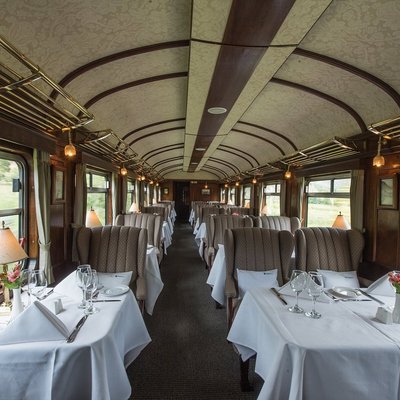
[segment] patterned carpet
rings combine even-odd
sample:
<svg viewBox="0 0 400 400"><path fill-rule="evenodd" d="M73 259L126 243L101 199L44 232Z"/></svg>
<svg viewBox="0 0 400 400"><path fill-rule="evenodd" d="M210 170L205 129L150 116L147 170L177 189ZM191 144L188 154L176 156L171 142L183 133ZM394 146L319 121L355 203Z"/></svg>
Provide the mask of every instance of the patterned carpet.
<svg viewBox="0 0 400 400"><path fill-rule="evenodd" d="M145 319L152 341L128 369L128 373L132 387L132 400L205 400L209 399L228 400L236 399L241 400L256 399L263 382L254 372L254 364L250 368L250 381L254 384L255 392L241 393L239 384L240 374L238 355L234 352L232 346L226 341L227 331L225 309L216 309L215 304L210 295L210 287L206 284L207 274L204 263L200 258L190 225L176 223L172 246L168 250L168 254L162 262L161 269L162 278L165 286L156 304L153 316L145 315Z"/></svg>

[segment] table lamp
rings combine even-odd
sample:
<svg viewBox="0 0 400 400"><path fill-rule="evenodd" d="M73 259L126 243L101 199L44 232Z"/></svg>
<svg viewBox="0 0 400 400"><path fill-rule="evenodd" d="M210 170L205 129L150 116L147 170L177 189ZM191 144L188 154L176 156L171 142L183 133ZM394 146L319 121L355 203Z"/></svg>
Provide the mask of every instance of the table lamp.
<svg viewBox="0 0 400 400"><path fill-rule="evenodd" d="M102 224L97 215L97 214L93 208L91 208L87 214L86 217L86 227L92 228L95 227L102 226Z"/></svg>
<svg viewBox="0 0 400 400"><path fill-rule="evenodd" d="M340 229L344 229L346 230L351 229L351 228L344 216L339 212L332 226L332 227Z"/></svg>
<svg viewBox="0 0 400 400"><path fill-rule="evenodd" d="M267 215L268 208L266 204L262 209L261 214L263 215Z"/></svg>
<svg viewBox="0 0 400 400"><path fill-rule="evenodd" d="M0 280L2 276L6 276L8 269L7 264L19 261L28 258L28 256L22 248L14 235L8 227L6 228L3 220L0 230L0 265L3 265L3 271L0 275ZM4 304L8 306L10 303L9 293L8 288L4 287L3 293L4 297Z"/></svg>
<svg viewBox="0 0 400 400"><path fill-rule="evenodd" d="M139 209L136 203L137 202L133 202L129 209L129 212L135 213L139 212Z"/></svg>

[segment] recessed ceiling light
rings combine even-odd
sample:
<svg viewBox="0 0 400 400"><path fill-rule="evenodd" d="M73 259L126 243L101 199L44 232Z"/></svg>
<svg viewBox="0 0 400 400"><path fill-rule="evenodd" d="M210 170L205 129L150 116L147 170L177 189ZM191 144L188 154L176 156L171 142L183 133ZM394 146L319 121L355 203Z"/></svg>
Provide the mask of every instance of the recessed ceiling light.
<svg viewBox="0 0 400 400"><path fill-rule="evenodd" d="M198 162L191 162L191 164L198 164Z"/></svg>
<svg viewBox="0 0 400 400"><path fill-rule="evenodd" d="M227 112L227 109L223 107L212 107L207 110L210 114L223 114Z"/></svg>
<svg viewBox="0 0 400 400"><path fill-rule="evenodd" d="M198 151L204 151L207 149L203 147L196 147L195 150Z"/></svg>

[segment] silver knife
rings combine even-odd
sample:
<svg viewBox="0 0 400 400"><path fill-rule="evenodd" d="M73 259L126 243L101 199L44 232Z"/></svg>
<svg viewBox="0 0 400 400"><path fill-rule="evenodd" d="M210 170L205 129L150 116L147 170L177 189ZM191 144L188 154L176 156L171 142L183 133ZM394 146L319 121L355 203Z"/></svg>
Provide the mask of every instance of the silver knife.
<svg viewBox="0 0 400 400"><path fill-rule="evenodd" d="M99 300L92 300L93 303L104 302L119 302L122 300L114 299L101 299Z"/></svg>
<svg viewBox="0 0 400 400"><path fill-rule="evenodd" d="M79 321L74 329L67 339L66 342L69 343L73 342L75 339L79 331L85 322L88 317L88 315L84 315Z"/></svg>
<svg viewBox="0 0 400 400"><path fill-rule="evenodd" d="M360 292L367 297L373 300L382 305L386 305L384 304L386 303L373 296L361 289L358 289L359 293Z"/></svg>
<svg viewBox="0 0 400 400"><path fill-rule="evenodd" d="M276 287L275 289L274 287L270 289L278 298L284 305L287 305L288 303L286 301L276 289Z"/></svg>

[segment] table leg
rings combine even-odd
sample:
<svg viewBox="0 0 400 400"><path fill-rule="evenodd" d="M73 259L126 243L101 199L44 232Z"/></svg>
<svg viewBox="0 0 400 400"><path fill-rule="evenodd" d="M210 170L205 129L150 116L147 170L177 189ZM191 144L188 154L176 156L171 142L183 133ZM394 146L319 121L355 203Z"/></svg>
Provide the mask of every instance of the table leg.
<svg viewBox="0 0 400 400"><path fill-rule="evenodd" d="M243 362L239 355L240 363L240 368L241 378L240 383L242 392L249 392L254 390L253 386L250 384L248 375L249 371L249 364L250 360L244 361Z"/></svg>

